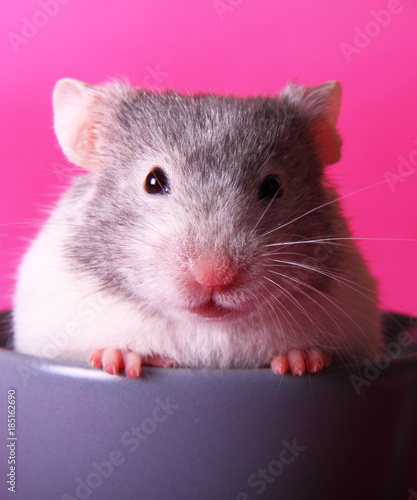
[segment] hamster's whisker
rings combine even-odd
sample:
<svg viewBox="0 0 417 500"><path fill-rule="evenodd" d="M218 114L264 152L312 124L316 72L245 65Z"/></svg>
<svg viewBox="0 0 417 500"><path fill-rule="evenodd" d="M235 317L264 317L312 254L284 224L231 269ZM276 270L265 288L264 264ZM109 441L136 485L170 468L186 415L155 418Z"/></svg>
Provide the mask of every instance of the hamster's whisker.
<svg viewBox="0 0 417 500"><path fill-rule="evenodd" d="M249 288L245 288L244 291L247 295L252 297L255 302L255 308L258 315L261 319L262 323L263 331L266 332L265 319L261 314L262 310L262 305L260 301L258 296Z"/></svg>
<svg viewBox="0 0 417 500"><path fill-rule="evenodd" d="M336 326L338 328L350 349L351 351L351 356L348 355L348 353L343 353L344 362L348 364L350 359L355 359L355 355L350 343L349 339L343 331L340 326L336 321L337 317L316 301L308 294L301 289L296 290L303 295L306 299L311 300L323 311ZM336 351L338 351L340 341L337 336L330 333L321 325L318 319L313 323L311 316L309 316L308 319L316 328L316 332L320 331L321 335L328 340L327 344L317 344L317 347L321 346L326 349L332 348ZM290 277L286 277L283 275L281 275L282 279L288 283ZM343 356L340 352L338 356Z"/></svg>
<svg viewBox="0 0 417 500"><path fill-rule="evenodd" d="M257 292L262 298L267 305L267 311L276 329L282 332L283 330L281 321L275 309L271 303L265 295L259 290ZM266 328L264 315L262 313L263 310L262 305L259 299L255 293L250 294L256 299L259 307L259 314L262 320L264 332L267 332L267 328ZM286 345L286 340L284 335L283 340L284 345ZM265 285L262 287L266 289ZM274 313L274 318L273 316Z"/></svg>
<svg viewBox="0 0 417 500"><path fill-rule="evenodd" d="M301 310L302 317L306 318L315 332L319 332L323 334L323 327L318 320L319 319L313 321L312 317L308 313L302 305L284 288L274 281L266 277L263 277L268 281L285 293L289 300L294 303L297 308ZM299 348L302 348L298 337L295 332L294 328L295 324L298 327L299 331L304 338L308 346L311 341L308 337L304 327L303 329L298 321L294 317L289 310L272 292L265 287L267 291L271 294L275 301L276 306L280 309L282 315L283 308L290 316L294 323L289 322L295 338L298 342Z"/></svg>
<svg viewBox="0 0 417 500"><path fill-rule="evenodd" d="M313 257L309 257L311 264L300 262L293 260L284 261L275 259L275 257L280 257L284 255L288 255L294 257L300 257L305 260L307 255L294 252L282 252L279 250L271 252L266 252L263 256L266 260L258 263L258 266L269 269L271 261L275 267L285 267L285 263L289 267L295 267L306 266L305 268L314 272L321 273L328 273L329 278L344 280L348 283L350 282L352 285L356 285L356 282L344 277L345 271L343 268L338 268L333 266L329 267L319 267L314 265L317 261L320 262L320 260ZM359 272L353 271L349 273L352 277L357 276L359 278L363 275ZM357 285L364 290L371 291L371 290L361 285ZM280 266L276 263L282 263L282 266Z"/></svg>
<svg viewBox="0 0 417 500"><path fill-rule="evenodd" d="M265 215L277 196L279 192L278 190L271 199L267 206L259 218L257 222L254 227L253 226L252 232L255 232L256 229L262 220Z"/></svg>
<svg viewBox="0 0 417 500"><path fill-rule="evenodd" d="M24 226L26 225L32 227L38 225L44 226L45 222L44 220L40 220L38 221L28 221L20 222L22 221L16 222L6 223L0 224L0 228L5 228L11 226L11 227L16 226ZM79 227L82 225L78 224L66 223L62 222L64 223L51 223L51 224L59 226Z"/></svg>
<svg viewBox="0 0 417 500"><path fill-rule="evenodd" d="M368 298L368 295L360 291L360 288L366 292L370 292L372 290L364 286L360 285L353 281L339 274L334 273L329 270L324 271L324 270L316 267L303 264L291 261L285 261L281 260L271 259L273 263L284 264L281 266L279 265L275 267L295 267L305 269L327 277L339 283L341 283L347 286L353 290ZM336 271L335 269L332 270Z"/></svg>
<svg viewBox="0 0 417 500"><path fill-rule="evenodd" d="M307 312L291 293L281 285L269 277L267 276L263 276L263 278L267 281L271 283L282 292L285 296L289 300L300 310L303 315L306 315ZM282 303L279 299L279 297L277 297L273 294L271 294L277 304L282 304ZM291 318L296 322L295 318L291 315ZM270 293L272 292L266 288L269 292Z"/></svg>
<svg viewBox="0 0 417 500"><path fill-rule="evenodd" d="M316 260L312 257L310 260L311 264L299 262L291 260L287 261L276 260L275 257L285 255L301 257L305 259L307 256L296 253L293 254L289 252L280 252L272 253L272 252L264 255L265 258L268 258L268 262L263 262L258 265L269 268L270 262L274 262L273 266L282 267L286 267L285 264L289 267L299 267L302 265L306 266L305 268L313 272L322 273L328 273L328 277L337 280L343 280L347 283L358 286L358 290L360 288L367 291L371 291L372 290L362 285L357 284L356 281L351 280L345 276L346 272L344 268L338 268L333 266L329 267L325 266L321 267L314 265ZM352 277L360 279L362 275L360 271L353 271L348 274ZM282 263L282 266L281 266L277 263Z"/></svg>
<svg viewBox="0 0 417 500"><path fill-rule="evenodd" d="M287 275L285 276L280 273L275 272L271 271L272 273L277 274L281 276L285 279L293 281L319 295L339 310L342 314L344 316L354 324L362 335L359 338L356 334L356 337L361 346L366 345L362 343L362 338L369 340L362 329L355 320L353 320L351 316L347 314L346 309L346 304L336 300L325 293L313 287L307 283L300 281L293 277ZM298 288L297 291L303 294L317 306L321 308L325 312L329 315L328 311L324 307L314 300L311 294L307 294L300 288ZM340 330L346 340L348 340L341 329L339 324L334 321L337 326ZM352 310L352 312L358 314L357 311ZM353 353L353 360L355 357ZM362 317L366 317L362 315Z"/></svg>
<svg viewBox="0 0 417 500"><path fill-rule="evenodd" d="M417 239L401 238L377 238L357 237L351 236L353 237L335 237L323 238L311 240L304 240L289 242L270 243L265 245L267 247L275 247L288 246L300 244L317 243L331 243L336 245L345 246L349 246L341 244L334 242L343 241L382 241L405 242L417 242Z"/></svg>
<svg viewBox="0 0 417 500"><path fill-rule="evenodd" d="M271 270L271 273L277 275L286 280L288 284L288 280L292 281L298 284L299 285L304 286L311 290L311 291L316 292L320 294L320 291L308 284L291 276L275 271ZM299 292L306 296L307 298L313 302L324 311L329 315L330 314L326 309L312 298L311 295L307 295L301 288L297 288L297 292ZM327 299L332 303L333 303L332 299L331 299L326 296ZM340 326L338 323L337 325L340 330Z"/></svg>
<svg viewBox="0 0 417 500"><path fill-rule="evenodd" d="M269 300L263 293L259 291L260 294L265 301L268 306L267 311L276 328L283 334L282 337L285 353L287 350L287 337L285 334L285 330L276 309L278 309L283 318L286 319L286 316L289 312L285 305L276 298L267 287L263 284L262 286L270 296L275 302L274 306ZM294 326L301 327L295 319L295 326L290 321L286 320L286 322L291 328L293 334L295 335L295 331Z"/></svg>
<svg viewBox="0 0 417 500"><path fill-rule="evenodd" d="M65 177L70 180L74 179L74 173L70 174L66 173L67 172L82 172L82 169L80 167L69 165L64 165L58 162L56 162L56 163L65 168L64 168L60 170L52 168L49 168L38 164L33 166L36 168L54 173L55 174L60 177Z"/></svg>
<svg viewBox="0 0 417 500"><path fill-rule="evenodd" d="M300 310L302 317L308 320L312 328L316 333L323 333L323 325L319 323L318 317L315 321L308 312L302 305L290 292L280 285L275 281L267 277L263 277L268 281L274 286L280 289L280 290L288 300L294 304L296 308ZM272 297L276 306L280 309L282 315L283 309L291 317L292 321L287 321L288 325L290 325L294 335L294 338L298 338L298 337L295 331L294 326L298 326L298 330L305 339L308 346L308 339L306 331L294 317L290 311L281 300L272 293L272 291L265 287L267 291Z"/></svg>
<svg viewBox="0 0 417 500"><path fill-rule="evenodd" d="M267 233L265 234L270 234L270 233L281 229L295 222L320 209L338 202L360 193L369 189L373 188L392 182L393 178L389 178L367 186L365 186L347 194L337 197L316 207L289 221L275 228ZM402 177L400 174L398 178Z"/></svg>
<svg viewBox="0 0 417 500"><path fill-rule="evenodd" d="M269 278L265 276L263 278L267 281L271 282L275 286L292 302L293 302L296 307L304 314L306 313L305 309L299 303L285 288L280 285ZM271 296L274 299L275 305L278 305L285 309L285 310L289 315L295 324L300 328L300 325L294 317L281 301L273 294L271 292L265 285L263 285L265 289ZM276 314L275 308L271 304L268 300L268 304L272 307L275 314ZM282 326L280 321L280 325L282 332Z"/></svg>

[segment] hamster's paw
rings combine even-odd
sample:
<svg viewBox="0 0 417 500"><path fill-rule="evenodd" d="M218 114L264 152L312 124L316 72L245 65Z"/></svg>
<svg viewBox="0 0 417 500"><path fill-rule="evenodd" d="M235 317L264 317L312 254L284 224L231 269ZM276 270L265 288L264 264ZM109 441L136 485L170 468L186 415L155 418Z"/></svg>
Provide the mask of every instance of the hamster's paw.
<svg viewBox="0 0 417 500"><path fill-rule="evenodd" d="M270 364L273 371L277 374L283 374L287 371L288 367L294 375L303 375L306 371L310 373L315 373L321 371L322 369L330 364L330 355L316 348L304 349L306 350L298 349L291 349L285 354L279 354L273 358Z"/></svg>
<svg viewBox="0 0 417 500"><path fill-rule="evenodd" d="M142 376L142 366L149 366L170 368L174 366L174 362L172 359L163 357L158 355L141 357L139 354L131 351L114 349L110 348L103 349L97 349L92 351L89 358L89 363L93 366L98 368L103 367L104 371L110 374L117 374L120 370L124 369L126 376L130 378L136 378Z"/></svg>
<svg viewBox="0 0 417 500"><path fill-rule="evenodd" d="M110 374L117 374L120 370L124 369L127 377L132 378L140 377L142 373L142 368L143 360L139 355L131 351L113 349L111 348L106 348L104 349L97 349L91 352L89 359L89 363L93 366L98 368L102 366L104 371Z"/></svg>

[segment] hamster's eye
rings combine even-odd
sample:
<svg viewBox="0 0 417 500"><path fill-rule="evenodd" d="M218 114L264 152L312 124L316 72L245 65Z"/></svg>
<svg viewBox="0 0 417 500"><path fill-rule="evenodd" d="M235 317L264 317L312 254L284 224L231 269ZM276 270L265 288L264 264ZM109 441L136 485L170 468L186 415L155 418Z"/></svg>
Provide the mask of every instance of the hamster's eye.
<svg viewBox="0 0 417 500"><path fill-rule="evenodd" d="M259 189L258 196L260 200L267 199L271 199L280 197L282 193L282 188L280 183L277 178L273 175L267 175L260 185Z"/></svg>
<svg viewBox="0 0 417 500"><path fill-rule="evenodd" d="M150 194L166 194L170 193L170 189L168 179L164 171L160 167L156 167L147 175L145 183L145 190Z"/></svg>

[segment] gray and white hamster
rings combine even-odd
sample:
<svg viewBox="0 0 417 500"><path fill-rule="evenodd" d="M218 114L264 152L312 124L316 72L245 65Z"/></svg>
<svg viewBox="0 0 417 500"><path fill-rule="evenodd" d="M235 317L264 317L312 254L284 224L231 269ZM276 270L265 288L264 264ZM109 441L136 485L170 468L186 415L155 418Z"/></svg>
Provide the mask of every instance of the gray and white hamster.
<svg viewBox="0 0 417 500"><path fill-rule="evenodd" d="M141 376L143 365L218 368L256 368L270 365L276 373L315 373L334 360L347 364L375 356L382 338L376 284L355 244L339 206L338 195L326 179L323 167L340 160L341 140L336 128L342 88L337 81L310 88L288 84L279 96L247 98L201 94L191 96L168 92L151 92L118 82L92 86L69 78L58 81L53 94L55 132L67 159L90 172L75 178L24 257L19 271L14 306L15 348L20 352L51 358L86 361L112 374L124 369L128 377Z"/></svg>

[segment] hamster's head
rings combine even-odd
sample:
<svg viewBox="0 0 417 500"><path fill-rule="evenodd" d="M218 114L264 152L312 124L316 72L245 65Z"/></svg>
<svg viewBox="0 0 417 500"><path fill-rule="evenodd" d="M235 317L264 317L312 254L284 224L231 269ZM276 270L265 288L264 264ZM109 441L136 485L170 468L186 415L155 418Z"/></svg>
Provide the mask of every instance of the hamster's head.
<svg viewBox="0 0 417 500"><path fill-rule="evenodd" d="M62 149L72 162L91 171L68 196L81 197L82 223L73 230L71 241L66 242L67 255L83 272L97 277L104 286L159 313L174 317L188 317L197 321L229 321L271 308L326 285L328 274L322 269L332 261L317 258L317 240L338 233L340 217L335 204L331 203L323 172L324 166L339 161L341 141L335 128L340 102L340 84L333 82L310 88L288 85L279 97L241 97L208 95L185 96L172 92L151 93L116 81L96 87L69 78L58 82L54 92L55 130Z"/></svg>

